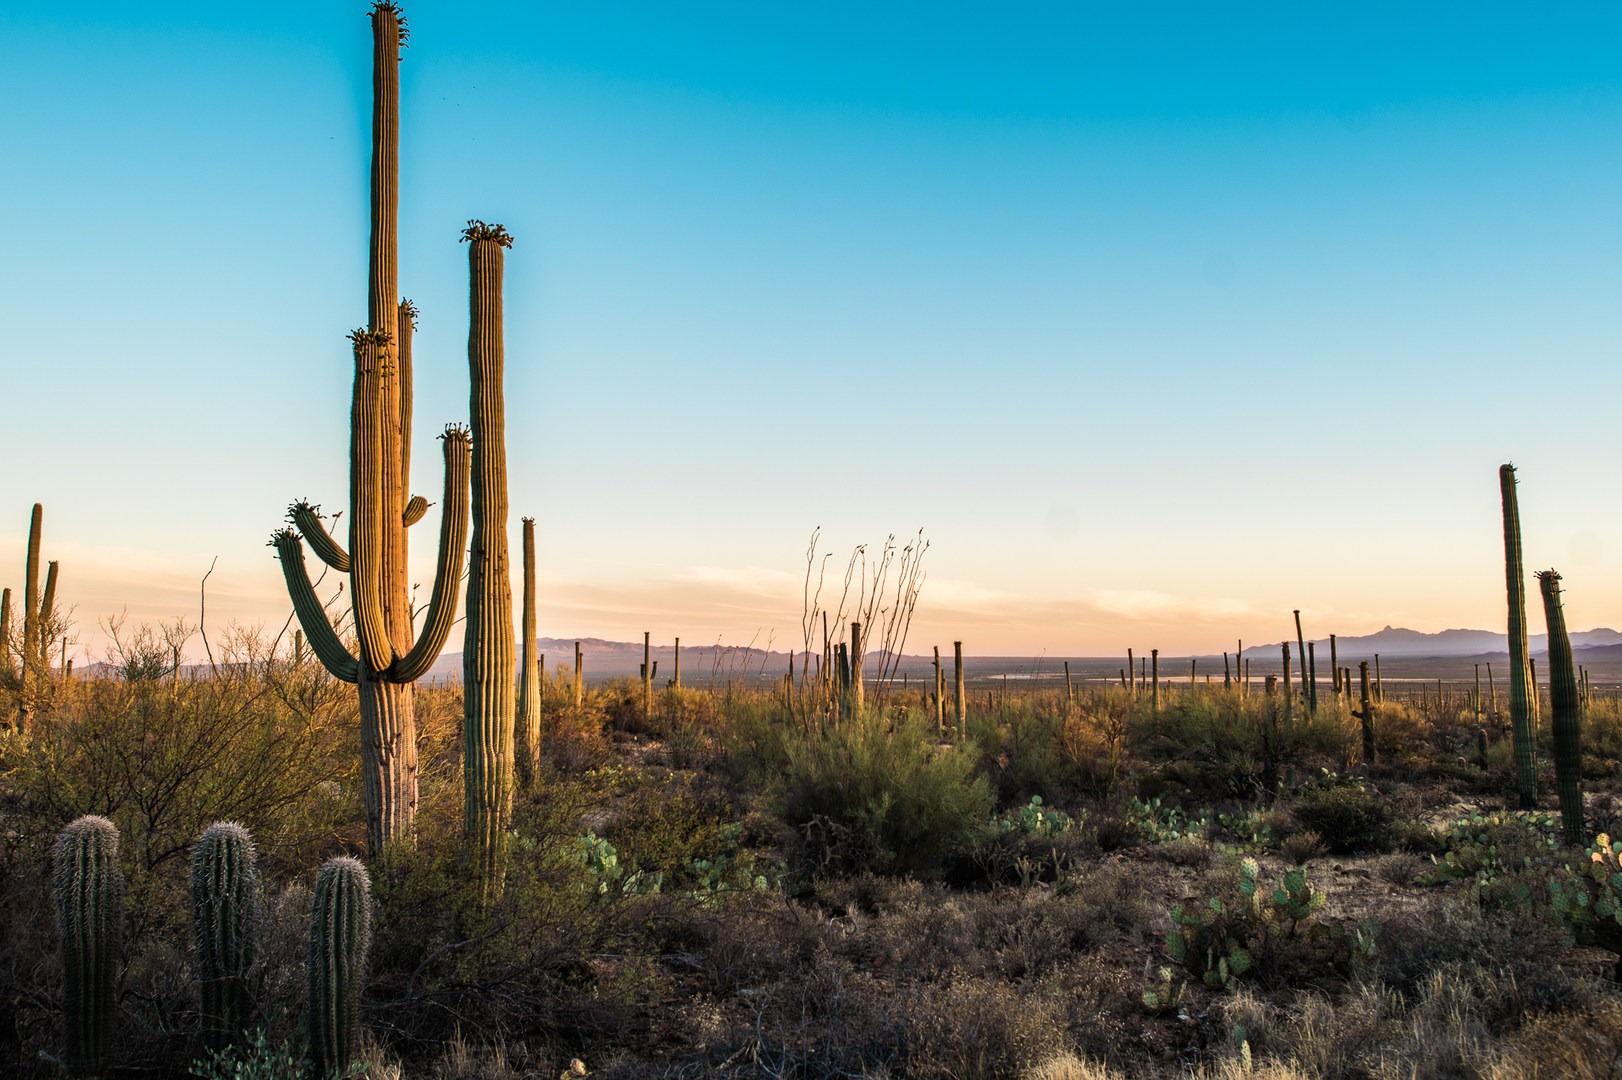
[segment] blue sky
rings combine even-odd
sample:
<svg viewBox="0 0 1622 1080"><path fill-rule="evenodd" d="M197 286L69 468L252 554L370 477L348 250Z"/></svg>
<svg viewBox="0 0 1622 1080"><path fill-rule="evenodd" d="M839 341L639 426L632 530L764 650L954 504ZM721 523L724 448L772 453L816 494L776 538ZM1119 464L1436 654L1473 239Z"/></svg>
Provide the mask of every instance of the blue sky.
<svg viewBox="0 0 1622 1080"><path fill-rule="evenodd" d="M1528 562L1562 569L1574 627L1622 622L1616 300L1622 281L1621 11L1596 5L883 5L414 4L403 68L401 282L419 306L416 489L438 492L434 432L467 414L465 219L501 220L517 235L506 278L513 511L540 519L543 634L795 640L806 537L817 524L836 550L923 527L932 544L913 643L964 641L972 653L1179 651L1286 637L1298 606L1321 632L1496 625L1503 617L1495 467L1519 464ZM24 466L0 474L0 582L19 580L28 506L39 499L87 650L97 649L96 619L126 604L137 619L196 612L196 581L217 555L210 615L278 623L287 610L265 539L292 497L343 504L349 367L344 331L364 320L369 33L364 4L124 5L11 1L1 10L0 361Z"/></svg>

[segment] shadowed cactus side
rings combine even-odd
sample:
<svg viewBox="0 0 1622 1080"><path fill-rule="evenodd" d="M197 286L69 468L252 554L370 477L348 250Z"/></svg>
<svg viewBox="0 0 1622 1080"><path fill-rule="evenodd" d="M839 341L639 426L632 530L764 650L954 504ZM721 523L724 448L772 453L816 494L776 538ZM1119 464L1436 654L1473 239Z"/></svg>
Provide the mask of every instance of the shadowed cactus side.
<svg viewBox="0 0 1622 1080"><path fill-rule="evenodd" d="M206 1044L212 1049L222 1049L239 1039L253 1020L254 1004L247 977L257 951L257 854L248 831L235 823L215 823L205 831L193 851L191 887L192 918L196 946L203 1032Z"/></svg>
<svg viewBox="0 0 1622 1080"><path fill-rule="evenodd" d="M364 867L354 858L339 857L328 860L318 871L312 907L308 954L309 1010L308 1026L313 1073L319 1080L347 1074L352 1064L358 1029L358 999L370 942L371 924L370 880Z"/></svg>
<svg viewBox="0 0 1622 1080"><path fill-rule="evenodd" d="M463 661L464 685L464 833L470 854L478 861L488 893L500 892L503 853L513 794L516 659L507 533L508 507L504 406L503 281L504 251L513 240L502 226L470 221L462 236L469 245L470 299L469 361L471 385L470 408L473 446L472 519Z"/></svg>
<svg viewBox="0 0 1622 1080"><path fill-rule="evenodd" d="M1537 800L1537 775L1534 746L1535 697L1531 690L1521 538L1514 465L1504 464L1499 469L1503 521L1508 618L1510 707L1513 751L1519 804L1522 809L1535 808Z"/></svg>
<svg viewBox="0 0 1622 1080"><path fill-rule="evenodd" d="M113 1016L123 878L118 859L119 834L115 826L103 817L88 815L74 820L60 833L54 849L54 890L65 980L65 1051L67 1064L76 1076L96 1077L106 1070Z"/></svg>
<svg viewBox="0 0 1622 1080"><path fill-rule="evenodd" d="M1572 650L1563 614L1559 573L1551 569L1537 573L1544 605L1548 634L1551 723L1557 787L1565 843L1571 846L1581 846L1584 841L1584 810L1581 790L1580 705Z"/></svg>

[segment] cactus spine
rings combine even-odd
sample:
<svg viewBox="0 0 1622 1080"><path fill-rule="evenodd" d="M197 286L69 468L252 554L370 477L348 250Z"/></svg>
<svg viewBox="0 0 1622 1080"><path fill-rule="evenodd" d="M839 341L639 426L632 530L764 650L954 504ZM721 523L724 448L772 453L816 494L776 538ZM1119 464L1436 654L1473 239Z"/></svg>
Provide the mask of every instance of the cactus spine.
<svg viewBox="0 0 1622 1080"><path fill-rule="evenodd" d="M358 1027L358 997L370 940L371 915L370 880L363 866L351 857L330 858L318 871L313 900L308 957L310 1049L316 1077L324 1078L345 1075L351 1066Z"/></svg>
<svg viewBox="0 0 1622 1080"><path fill-rule="evenodd" d="M539 765L540 723L540 667L536 654L536 569L535 520L526 516L522 521L522 542L523 576L521 670L517 712L518 767L526 782L533 780Z"/></svg>
<svg viewBox="0 0 1622 1080"><path fill-rule="evenodd" d="M122 874L117 860L119 835L115 826L105 818L89 815L74 820L59 834L54 853L54 889L65 979L66 1030L66 1059L71 1070L79 1076L97 1076L106 1070L113 1013L122 887Z"/></svg>
<svg viewBox="0 0 1622 1080"><path fill-rule="evenodd" d="M238 1039L251 1023L254 1007L246 976L256 954L257 876L256 851L248 832L238 824L214 823L203 834L193 852L191 890L192 912L197 955L204 1036L211 1048L222 1049Z"/></svg>
<svg viewBox="0 0 1622 1080"><path fill-rule="evenodd" d="M1551 569L1537 573L1544 606L1548 633L1551 721L1557 787L1565 842L1572 847L1584 843L1584 813L1581 789L1580 706L1572 650L1563 614L1559 573Z"/></svg>
<svg viewBox="0 0 1622 1080"><path fill-rule="evenodd" d="M1531 683L1521 538L1514 465L1505 463L1499 469L1504 537L1506 582L1508 603L1509 675L1512 744L1519 801L1523 809L1535 808L1537 799L1533 725L1536 709Z"/></svg>
<svg viewBox="0 0 1622 1080"><path fill-rule="evenodd" d="M369 850L377 853L388 841L411 841L418 796L413 684L434 662L454 621L466 537L467 435L448 428L445 438L446 471L438 564L427 623L415 640L408 578L406 529L423 516L427 503L409 494L411 407L411 340L416 311L398 296L397 243L400 50L408 36L404 18L392 0L379 0L371 10L374 44L368 328L353 335L355 375L351 422L350 539L347 551L326 530L314 505L296 502L288 512L293 526L273 536L291 597L313 651L336 678L357 683L362 728L361 749ZM350 575L353 619L359 641L359 656L350 654L327 621L304 567L301 538L333 569Z"/></svg>
<svg viewBox="0 0 1622 1080"><path fill-rule="evenodd" d="M471 220L462 237L469 243L471 321L468 351L472 385L470 406L473 442L472 535L464 650L464 742L465 838L482 865L487 886L499 891L500 861L512 799L515 657L507 528L508 506L504 427L504 361L502 293L505 250L512 242L504 227Z"/></svg>

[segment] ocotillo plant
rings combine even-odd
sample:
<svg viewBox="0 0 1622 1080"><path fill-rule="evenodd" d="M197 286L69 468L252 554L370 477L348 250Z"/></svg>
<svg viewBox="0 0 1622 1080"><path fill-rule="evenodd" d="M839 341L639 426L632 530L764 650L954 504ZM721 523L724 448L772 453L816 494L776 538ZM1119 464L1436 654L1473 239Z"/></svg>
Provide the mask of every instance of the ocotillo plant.
<svg viewBox="0 0 1622 1080"><path fill-rule="evenodd" d="M1499 469L1503 522L1508 616L1510 711L1518 796L1522 809L1535 808L1537 796L1534 745L1535 691L1529 689L1531 680L1527 642L1526 613L1520 528L1514 465L1505 463Z"/></svg>
<svg viewBox="0 0 1622 1080"><path fill-rule="evenodd" d="M499 890L501 857L512 798L515 657L507 528L508 509L504 406L503 270L505 252L512 240L503 226L470 221L462 236L469 245L470 293L469 355L473 449L472 508L473 519L464 652L464 834L483 867L487 888Z"/></svg>
<svg viewBox="0 0 1622 1080"><path fill-rule="evenodd" d="M314 1075L322 1080L346 1075L352 1063L358 1027L358 1001L370 939L371 917L370 880L363 866L353 858L339 857L328 860L318 871L312 906L308 953L308 1027Z"/></svg>
<svg viewBox="0 0 1622 1080"><path fill-rule="evenodd" d="M1581 789L1580 708L1572 650L1563 613L1559 573L1551 569L1537 573L1545 611L1548 635L1551 723L1557 787L1565 842L1570 846L1580 846L1584 841L1584 813Z"/></svg>
<svg viewBox="0 0 1622 1080"><path fill-rule="evenodd" d="M405 529L421 518L427 503L409 495L413 308L399 298L397 252L400 51L408 35L405 20L392 0L381 0L373 6L373 91L368 328L354 337L355 376L351 420L349 542L347 551L326 531L315 507L304 501L291 506L290 516L298 531L282 530L273 539L294 605L313 650L336 678L357 683L360 708L363 787L370 851L379 852L386 842L411 838L417 803L417 760L413 684L435 661L454 621L466 538L467 436L448 428L445 440L446 472L438 563L429 613L421 635L414 639ZM353 620L359 643L358 656L350 654L329 625L304 569L300 533L327 565L349 575Z"/></svg>
<svg viewBox="0 0 1622 1080"><path fill-rule="evenodd" d="M76 1076L98 1076L106 1070L114 1008L115 981L118 964L118 934L123 880L117 857L119 837L116 827L104 817L88 815L74 820L59 834L54 851L54 890L65 980L66 1061Z"/></svg>
<svg viewBox="0 0 1622 1080"><path fill-rule="evenodd" d="M255 849L247 830L233 823L215 823L206 830L193 850L191 896L204 1036L210 1048L221 1049L238 1039L251 1023L254 1005L247 978L256 953L257 874Z"/></svg>
<svg viewBox="0 0 1622 1080"><path fill-rule="evenodd" d="M536 572L535 523L533 518L526 517L522 519L522 542L523 576L521 669L517 708L518 765L521 777L526 783L532 782L539 765L540 719L540 667L536 654Z"/></svg>

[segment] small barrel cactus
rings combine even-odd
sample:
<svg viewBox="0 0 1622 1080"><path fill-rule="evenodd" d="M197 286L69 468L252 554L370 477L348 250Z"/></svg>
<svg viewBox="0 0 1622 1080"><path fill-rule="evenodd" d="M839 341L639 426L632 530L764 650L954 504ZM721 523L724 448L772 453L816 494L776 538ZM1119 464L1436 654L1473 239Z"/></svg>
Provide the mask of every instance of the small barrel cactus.
<svg viewBox="0 0 1622 1080"><path fill-rule="evenodd" d="M54 851L54 889L65 979L66 1057L70 1069L79 1076L98 1076L106 1070L114 1006L120 912L123 880L117 858L119 837L117 828L105 818L87 814L70 823L59 835Z"/></svg>
<svg viewBox="0 0 1622 1080"><path fill-rule="evenodd" d="M361 863L351 857L330 858L318 871L313 902L308 955L309 1000L309 1034L314 1074L321 1078L345 1075L351 1066L358 1027L358 999L370 938L371 904L369 876Z"/></svg>
<svg viewBox="0 0 1622 1080"><path fill-rule="evenodd" d="M247 830L233 823L215 823L206 830L193 850L191 897L197 957L204 1036L211 1048L222 1049L239 1039L251 1023L254 1004L246 976L256 954L257 875L256 852Z"/></svg>

